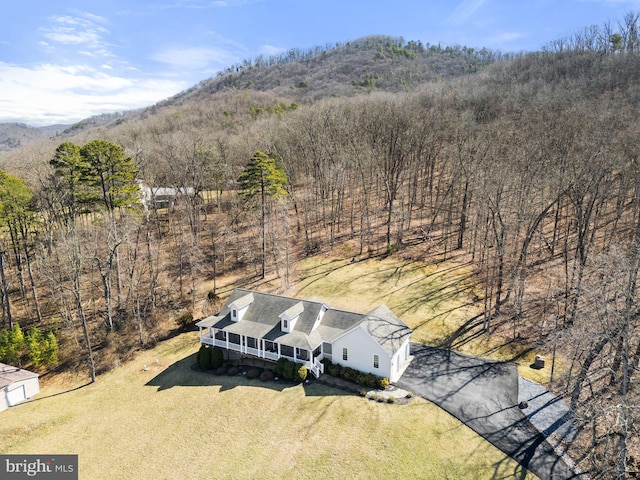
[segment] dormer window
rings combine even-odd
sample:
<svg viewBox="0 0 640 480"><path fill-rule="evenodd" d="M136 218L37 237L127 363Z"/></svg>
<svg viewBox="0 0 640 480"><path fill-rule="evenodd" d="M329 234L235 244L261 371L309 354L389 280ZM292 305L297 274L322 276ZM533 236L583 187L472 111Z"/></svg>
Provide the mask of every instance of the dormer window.
<svg viewBox="0 0 640 480"><path fill-rule="evenodd" d="M229 305L231 313L231 319L234 323L242 320L242 318L251 304L254 300L253 293L248 294L239 298L234 301Z"/></svg>
<svg viewBox="0 0 640 480"><path fill-rule="evenodd" d="M288 309L279 316L281 320L281 330L286 333L290 333L295 327L297 320L304 310L304 306L302 302L299 302L294 305Z"/></svg>

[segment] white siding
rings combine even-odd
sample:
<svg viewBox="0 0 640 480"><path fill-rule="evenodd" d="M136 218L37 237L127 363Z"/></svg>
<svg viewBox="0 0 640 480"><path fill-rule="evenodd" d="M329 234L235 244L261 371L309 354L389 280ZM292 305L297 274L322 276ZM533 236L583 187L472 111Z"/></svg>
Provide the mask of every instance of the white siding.
<svg viewBox="0 0 640 480"><path fill-rule="evenodd" d="M405 365L409 357L409 339L407 339L393 356L391 370L389 377L390 382L394 382L398 381L402 373L402 369Z"/></svg>
<svg viewBox="0 0 640 480"><path fill-rule="evenodd" d="M384 349L365 331L360 327L351 331L332 342L333 362L343 366L347 366L365 373L372 373L378 376L383 377L391 378L391 359ZM379 355L379 368L373 368L374 355ZM347 348L348 354L348 360L343 362L343 348Z"/></svg>
<svg viewBox="0 0 640 480"><path fill-rule="evenodd" d="M239 309L238 310L238 321L241 321L244 315L248 309L249 305L247 305Z"/></svg>
<svg viewBox="0 0 640 480"><path fill-rule="evenodd" d="M30 398L36 395L40 392L39 381L37 377L34 378L21 380L13 382L0 390L0 411L12 406L20 401L24 398Z"/></svg>
<svg viewBox="0 0 640 480"><path fill-rule="evenodd" d="M8 405L6 395L7 391L6 387L2 387L4 388L0 388L0 412L8 408Z"/></svg>
<svg viewBox="0 0 640 480"><path fill-rule="evenodd" d="M26 394L25 386L22 384L16 386L12 386L11 390L7 390L7 402L11 407L27 399Z"/></svg>

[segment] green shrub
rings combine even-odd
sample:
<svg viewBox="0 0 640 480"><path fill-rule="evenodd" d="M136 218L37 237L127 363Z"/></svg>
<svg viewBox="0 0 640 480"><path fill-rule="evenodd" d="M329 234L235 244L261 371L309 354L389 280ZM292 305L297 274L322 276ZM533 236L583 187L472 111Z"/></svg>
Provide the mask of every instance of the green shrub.
<svg viewBox="0 0 640 480"><path fill-rule="evenodd" d="M239 371L238 367L232 366L227 370L227 374L230 376L233 376L238 375Z"/></svg>
<svg viewBox="0 0 640 480"><path fill-rule="evenodd" d="M224 354L221 348L217 347L215 347L211 349L210 358L211 366L214 370L222 366L224 362Z"/></svg>
<svg viewBox="0 0 640 480"><path fill-rule="evenodd" d="M350 367L343 367L341 373L341 377L345 380L355 382L359 372L355 370Z"/></svg>
<svg viewBox="0 0 640 480"><path fill-rule="evenodd" d="M227 374L226 373L226 367L222 366L215 370L215 374L219 376Z"/></svg>
<svg viewBox="0 0 640 480"><path fill-rule="evenodd" d="M383 389L384 389L389 385L389 381L388 378L384 377L378 379L377 384L378 388Z"/></svg>
<svg viewBox="0 0 640 480"><path fill-rule="evenodd" d="M19 324L15 323L11 329L0 332L0 360L1 362L13 365L19 365L21 358L25 353L26 341Z"/></svg>
<svg viewBox="0 0 640 480"><path fill-rule="evenodd" d="M366 375L365 374L361 372L357 372L355 376L355 383L357 383L359 385L364 385L365 383L365 379Z"/></svg>
<svg viewBox="0 0 640 480"><path fill-rule="evenodd" d="M369 373L364 376L364 386L368 388L374 388L377 386L377 382L378 378L373 374Z"/></svg>
<svg viewBox="0 0 640 480"><path fill-rule="evenodd" d="M257 368L253 368L249 370L248 370L246 375L248 379L255 379L259 378L261 373L259 369Z"/></svg>
<svg viewBox="0 0 640 480"><path fill-rule="evenodd" d="M294 362L289 361L285 359L286 363L284 367L282 376L287 380L294 380L296 365Z"/></svg>
<svg viewBox="0 0 640 480"><path fill-rule="evenodd" d="M42 350L42 357L44 365L50 367L54 366L58 364L58 353L59 349L56 337L54 333L50 331L46 336L44 340L45 343Z"/></svg>
<svg viewBox="0 0 640 480"><path fill-rule="evenodd" d="M26 342L31 362L34 367L40 367L43 363L43 358L41 345L42 343L42 333L37 327L33 327L28 331L26 338Z"/></svg>
<svg viewBox="0 0 640 480"><path fill-rule="evenodd" d="M359 395L363 397L366 397L367 393L368 393L367 390L363 389L362 389L359 391Z"/></svg>
<svg viewBox="0 0 640 480"><path fill-rule="evenodd" d="M298 382L302 382L307 378L308 372L306 366L302 364L301 364L295 369L294 374L294 381Z"/></svg>
<svg viewBox="0 0 640 480"><path fill-rule="evenodd" d="M289 362L287 359L283 358L279 358L276 363L276 366L274 367L274 371L276 375L280 377L284 377L284 373L285 367Z"/></svg>
<svg viewBox="0 0 640 480"><path fill-rule="evenodd" d="M212 349L202 343L197 355L198 361L199 366L204 370L212 370Z"/></svg>
<svg viewBox="0 0 640 480"><path fill-rule="evenodd" d="M260 380L265 381L270 381L274 379L274 374L273 372L269 370L266 370L262 372L260 376Z"/></svg>
<svg viewBox="0 0 640 480"><path fill-rule="evenodd" d="M201 344L199 349L196 355L196 362L198 366L201 366L201 352L204 345Z"/></svg>
<svg viewBox="0 0 640 480"><path fill-rule="evenodd" d="M328 368L328 372L330 376L337 377L341 377L342 369L341 365L337 364L330 364Z"/></svg>

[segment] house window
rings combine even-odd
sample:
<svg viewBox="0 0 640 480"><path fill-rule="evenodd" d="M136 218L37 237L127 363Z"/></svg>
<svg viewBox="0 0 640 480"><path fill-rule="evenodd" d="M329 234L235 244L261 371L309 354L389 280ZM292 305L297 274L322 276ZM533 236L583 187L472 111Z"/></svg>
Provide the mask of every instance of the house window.
<svg viewBox="0 0 640 480"><path fill-rule="evenodd" d="M237 318L237 311L238 310L234 309L232 311L232 318L235 319Z"/></svg>
<svg viewBox="0 0 640 480"><path fill-rule="evenodd" d="M288 329L288 321L285 319L283 319L283 329Z"/></svg>
<svg viewBox="0 0 640 480"><path fill-rule="evenodd" d="M343 361L347 361L348 359L348 352L346 346L344 349L343 347L342 355Z"/></svg>
<svg viewBox="0 0 640 480"><path fill-rule="evenodd" d="M377 369L378 367L379 369L379 355L374 355L373 358L373 367Z"/></svg>

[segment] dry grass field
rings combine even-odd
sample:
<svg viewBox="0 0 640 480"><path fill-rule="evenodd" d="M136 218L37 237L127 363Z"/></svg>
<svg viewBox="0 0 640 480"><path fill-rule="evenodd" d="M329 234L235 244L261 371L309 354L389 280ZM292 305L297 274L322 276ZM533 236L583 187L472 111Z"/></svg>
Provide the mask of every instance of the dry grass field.
<svg viewBox="0 0 640 480"><path fill-rule="evenodd" d="M331 307L360 312L367 312L384 303L414 330L412 341L454 349L459 352L502 361L512 361L516 363L521 375L541 383L548 382L550 369L536 370L530 368L536 354L549 355L549 352L528 350L523 346L496 335L489 335L481 332L483 304L476 293L470 265L454 261L435 263L402 259L394 256L383 258L374 258L353 262L349 259L315 257L304 260L298 266L299 280L295 287L294 297L316 297L329 303Z"/></svg>
<svg viewBox="0 0 640 480"><path fill-rule="evenodd" d="M77 383L77 379L51 381L36 400L0 413L0 453L75 453L79 455L80 479L130 479L369 478L472 479L535 478L506 456L462 424L428 402L415 398L407 405L378 403L318 384L297 385L249 380L244 377L218 377L192 370L197 343L197 333L185 333L164 342L152 350L142 352L132 361L100 377L97 383L66 392Z"/></svg>

